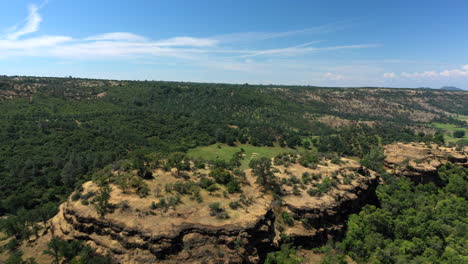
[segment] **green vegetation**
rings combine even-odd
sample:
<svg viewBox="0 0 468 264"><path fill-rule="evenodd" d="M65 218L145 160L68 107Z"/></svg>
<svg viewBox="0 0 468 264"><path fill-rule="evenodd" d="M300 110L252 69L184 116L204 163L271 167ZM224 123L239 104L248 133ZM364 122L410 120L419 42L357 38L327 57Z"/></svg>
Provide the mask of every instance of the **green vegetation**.
<svg viewBox="0 0 468 264"><path fill-rule="evenodd" d="M444 187L437 187L433 183L416 185L407 178L398 178L389 175L385 175L385 183L376 188L380 206L368 205L358 214L351 215L347 223L348 229L344 239L334 245L330 244L314 250L315 253L324 254L321 264L347 263L345 256L349 256L359 263L391 264L404 263L424 263L457 264L467 263L468 257L466 246L468 242L468 194L468 169L448 164L439 168L439 174ZM285 246L280 251L269 254L266 263L301 263L295 250L289 246ZM283 219L289 217L282 215Z"/></svg>
<svg viewBox="0 0 468 264"><path fill-rule="evenodd" d="M100 217L103 217L108 213L112 212L114 207L109 201L110 197L110 192L111 194L112 189L109 185L105 185L101 187L95 197L92 202L93 202L95 208Z"/></svg>
<svg viewBox="0 0 468 264"><path fill-rule="evenodd" d="M236 153L242 150L244 150L245 159L241 161L241 168L243 169L247 168L249 163L251 159L263 157L272 158L281 153L287 151L292 151L294 150L286 147L275 146L271 147L265 146L261 147L248 144L240 144L236 146L229 146L225 144L213 144L208 146L203 146L192 149L187 152L187 155L194 158L203 158L209 160L214 160L218 159L226 161L230 161L233 156Z"/></svg>
<svg viewBox="0 0 468 264"><path fill-rule="evenodd" d="M394 111L373 111L374 116L363 112L349 113L335 110L339 106L326 98L329 91L349 93L353 99L364 98L371 95L364 89L335 90L312 87L285 87L281 89L261 86L157 82L116 82L77 79L43 78L18 78L0 77L1 93L23 86L37 84L39 88L34 92L27 89L12 100L5 100L0 103L1 116L0 121L0 187L0 215L17 214L20 209L32 210L50 203L59 204L83 182L105 166L120 160L130 158L141 177L152 177L144 167L148 153L159 153L163 159L171 153L189 151L189 156L211 160L218 159L228 161L243 148L245 152L245 160L234 160L241 163L241 168L246 168L252 158L273 157L282 152L305 147L312 147L321 152L336 152L340 155L351 155L361 157L380 141L384 144L397 140L402 141L435 140L430 137L421 138L402 125L412 124L407 115ZM332 115L351 120L363 120L386 121L371 127L360 124L336 129L314 119L322 115ZM414 103L405 102L405 92L390 90L373 96L400 103L409 109L415 109ZM445 103L447 99L459 101L463 99L448 93L441 95L444 100L432 99L431 105L459 114L466 114L462 108L452 105L452 111ZM181 153L170 155L171 164L182 171L187 167L186 158ZM309 94L314 94L330 102L302 100ZM458 124L456 119L440 116L438 120ZM428 91L420 96L431 96ZM197 162L197 166L203 166L203 162Z"/></svg>
<svg viewBox="0 0 468 264"><path fill-rule="evenodd" d="M54 237L48 244L48 249L43 252L43 254L49 255L54 258L53 264L66 263L75 263L98 264L110 264L111 260L107 258L98 256L91 247L83 245L83 243L79 241L67 241L59 239Z"/></svg>
<svg viewBox="0 0 468 264"><path fill-rule="evenodd" d="M361 161L362 165L368 168L377 172L384 172L384 162L385 158L384 151L382 146L378 146L374 147L365 155Z"/></svg>
<svg viewBox="0 0 468 264"><path fill-rule="evenodd" d="M150 190L144 180L158 176L151 173L156 167L168 170L175 168L177 176L185 180L189 169L214 168L215 173L202 179L198 184L188 181L165 186L174 196L160 197L150 208L166 210L180 203L180 195L190 194L194 200L201 201L200 187L212 193L222 189L224 194L240 192L246 176L239 169L251 167L258 183L268 192L281 196L281 184L274 174L271 158L284 165L294 162L313 168L322 156L333 157L333 163L340 163L339 156L353 156L362 160L364 164L379 171L382 155L377 147L396 141L407 142L416 141L444 143L442 134L428 135L415 133L412 128L433 125L444 130L448 142L455 142L453 131L467 131L463 126L468 114L465 94L447 92L419 91L408 96L414 90L368 89L342 89L311 87L265 86L162 82L118 82L65 78L12 78L0 76L0 186L0 227L2 231L20 241L37 232L57 210L57 206L73 193L72 199L85 205L92 204L102 218L116 207L109 203L109 182L115 183L124 192L134 192L141 197L149 196ZM285 182L293 187L293 194L300 195L299 187L313 179L319 179L319 175L304 175L301 179L292 177ZM337 180L326 178L313 189L309 189L309 195L325 194ZM102 187L98 193L82 193L81 184L92 179ZM219 205L213 204L209 209L217 218L228 218L227 212ZM460 183L450 179L446 187L454 195L461 195ZM347 125L335 126L322 120L325 115L345 120ZM242 196L231 207L248 206L253 198ZM418 110L418 119L411 115ZM15 94L14 98L8 100L9 94ZM349 99L350 106L341 101ZM416 98L425 103L418 104Z"/></svg>
<svg viewBox="0 0 468 264"><path fill-rule="evenodd" d="M463 140L468 140L468 128L465 124L465 127L459 125L451 124L437 123L433 123L434 127L443 131L444 132L445 140L448 142L455 142ZM468 124L468 121L464 121L467 122Z"/></svg>
<svg viewBox="0 0 468 264"><path fill-rule="evenodd" d="M296 251L294 248L287 244L283 244L280 251L269 253L265 261L265 264L298 264L302 263L303 259L299 257L296 256Z"/></svg>
<svg viewBox="0 0 468 264"><path fill-rule="evenodd" d="M359 261L373 263L466 263L468 259L468 252L466 251L468 222L466 217L468 213L468 203L466 194L468 190L468 169L450 165L446 165L440 168L439 173L446 187L438 188L432 184L415 185L406 178L398 179L390 177L385 178L386 184L378 187L377 192L381 207L367 206L359 214L351 216L348 222L348 231L345 238L339 247L354 259Z"/></svg>
<svg viewBox="0 0 468 264"><path fill-rule="evenodd" d="M209 205L210 213L211 216L214 216L219 219L225 219L229 218L229 216L225 209L219 204L221 203L216 202Z"/></svg>

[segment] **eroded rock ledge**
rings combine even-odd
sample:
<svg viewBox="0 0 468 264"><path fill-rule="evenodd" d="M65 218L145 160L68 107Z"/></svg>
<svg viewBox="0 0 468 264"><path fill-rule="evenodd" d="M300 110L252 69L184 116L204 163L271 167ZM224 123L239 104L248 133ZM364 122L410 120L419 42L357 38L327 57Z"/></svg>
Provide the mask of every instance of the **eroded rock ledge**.
<svg viewBox="0 0 468 264"><path fill-rule="evenodd" d="M77 201L69 200L61 206L59 214L52 219L46 234L29 246L32 250L24 249L26 257L34 256L34 252L42 252L52 235L69 240L82 240L96 249L99 254L110 256L117 263L260 263L268 253L277 248L286 240L308 248L322 245L332 237L339 238L345 232L345 223L349 215L358 212L364 205L376 203L375 190L380 180L376 173L363 167L355 160L342 158L340 163L322 162L315 168L306 168L296 163L278 166L276 175L282 182L282 191L284 195L281 201L274 201L272 196L263 194L250 170L246 170L246 181L243 187L243 195L251 198L251 205L235 210L228 208L229 201L239 200L240 194L229 194L229 198L202 193L204 202L196 202L186 197L182 197L182 203L175 209L151 212L150 205L157 198L141 198L133 194L123 193L117 186L112 186L111 201L114 205L125 201L129 210L118 209L102 218L98 216L93 206ZM385 147L387 158L385 162L388 172L411 177L418 182L436 181L437 176L437 168L449 161L459 165L467 166L466 152L448 148L418 144L395 144ZM229 219L218 219L210 215L208 205L213 202L219 202L229 214ZM152 190L158 182L168 183L178 181L171 172L155 171L156 179L149 183ZM92 181L84 184L84 194L95 192L98 187ZM328 179L332 182L332 186L323 192L316 193ZM305 174L312 178L311 182L303 184ZM39 263L48 263L40 258ZM198 174L189 176L196 179ZM301 180L300 184L290 184Z"/></svg>
<svg viewBox="0 0 468 264"><path fill-rule="evenodd" d="M400 143L388 145L385 148L385 156L386 154L385 164L387 172L400 176L405 176L410 178L417 183L426 183L433 182L437 184L440 182L437 172L438 168L446 163L450 162L456 165L464 166L468 166L468 149L466 148L458 150L455 148L441 146L434 144L429 145L422 143L412 143L408 144Z"/></svg>
<svg viewBox="0 0 468 264"><path fill-rule="evenodd" d="M198 203L185 197L177 208L149 214L150 204L156 198L141 198L133 194L126 194L114 185L111 195L111 203L118 204L125 200L130 209L124 210L118 209L102 218L98 216L93 206L77 201L69 200L61 206L58 215L53 218L45 235L33 243L34 252L39 252L45 249L46 242L53 236L69 240L82 240L96 249L99 254L108 255L117 263L259 263L264 259L267 253L279 247L285 237L299 244L311 246L323 244L331 236L340 235L347 216L358 211L365 204L371 202L373 193L378 181L376 174L364 168L356 161L343 158L340 165L325 161L313 169L304 167L298 164L291 164L286 167L277 165L279 179L283 181L283 201L277 202L269 195L263 194L250 170L246 170L246 183L243 187L244 195L252 198L252 204L244 208L233 210L226 205L231 201L238 199L240 194L230 194L229 198L212 196L203 193L204 202ZM209 215L208 203L218 201L229 213L230 219L218 219ZM300 190L295 190L290 182L301 178L304 173L314 176L315 180L301 186ZM312 195L308 193L311 188L317 188L326 179L333 180L333 185L326 192ZM173 173L158 171L155 181L172 182ZM96 192L98 187L92 181L83 185L83 194ZM294 220L293 226L284 223L283 212L290 214ZM32 250L25 250L26 257Z"/></svg>

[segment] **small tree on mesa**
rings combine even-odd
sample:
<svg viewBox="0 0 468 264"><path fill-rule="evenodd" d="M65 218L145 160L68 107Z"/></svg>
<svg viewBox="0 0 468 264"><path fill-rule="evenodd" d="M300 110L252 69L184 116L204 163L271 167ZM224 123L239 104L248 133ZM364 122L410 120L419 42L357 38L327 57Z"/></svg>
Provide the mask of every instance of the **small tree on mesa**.
<svg viewBox="0 0 468 264"><path fill-rule="evenodd" d="M101 186L94 200L94 206L96 210L100 217L106 216L104 215L113 211L113 205L109 202L112 189L109 185L103 185L105 186Z"/></svg>

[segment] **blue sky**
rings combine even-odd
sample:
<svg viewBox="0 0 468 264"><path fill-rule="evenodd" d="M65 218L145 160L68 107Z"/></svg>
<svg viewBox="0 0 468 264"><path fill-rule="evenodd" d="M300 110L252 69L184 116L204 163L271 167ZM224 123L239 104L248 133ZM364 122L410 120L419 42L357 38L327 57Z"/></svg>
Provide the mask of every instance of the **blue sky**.
<svg viewBox="0 0 468 264"><path fill-rule="evenodd" d="M68 76L98 78L164 80L181 81L311 85L340 86L438 87L447 85L468 88L468 1L460 0L434 1L430 0L394 1L357 0L301 1L185 0L125 0L48 0L14 1L0 1L0 75Z"/></svg>

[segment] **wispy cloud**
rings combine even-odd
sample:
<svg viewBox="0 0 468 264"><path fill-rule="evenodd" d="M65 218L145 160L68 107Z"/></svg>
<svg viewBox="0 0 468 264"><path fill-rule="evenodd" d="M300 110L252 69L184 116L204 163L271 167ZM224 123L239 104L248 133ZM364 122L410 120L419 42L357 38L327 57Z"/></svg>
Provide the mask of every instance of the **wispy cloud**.
<svg viewBox="0 0 468 264"><path fill-rule="evenodd" d="M339 22L331 24L317 26L304 29L286 31L278 32L242 32L238 33L226 34L213 37L221 42L229 43L238 42L242 42L259 41L280 38L289 37L299 35L321 34L326 33L334 32L345 29L350 26L350 23Z"/></svg>
<svg viewBox="0 0 468 264"><path fill-rule="evenodd" d="M328 72L324 74L324 76L325 78L330 80L339 81L344 79L344 76L340 74L330 73L332 72Z"/></svg>
<svg viewBox="0 0 468 264"><path fill-rule="evenodd" d="M7 38L11 40L15 40L24 35L38 31L41 21L42 23L42 18L38 11L39 11L39 7L37 5L31 4L29 7L29 14L28 16L25 20L22 26L18 29L18 25L11 28L12 32L7 35Z"/></svg>
<svg viewBox="0 0 468 264"><path fill-rule="evenodd" d="M311 47L321 41L314 41L299 45L284 48L264 49L232 49L230 45L223 45L246 40L255 41L304 34L320 33L334 31L344 28L345 24L338 23L299 30L280 32L260 33L256 32L240 33L204 38L181 36L159 40L155 40L128 32L110 32L79 39L67 36L45 36L30 38L24 38L25 35L38 31L42 18L38 11L49 2L45 1L40 5L29 5L29 15L22 25L16 28L4 38L0 38L0 53L3 57L8 56L50 56L68 59L90 59L108 57L112 58L127 57L163 56L190 59L196 59L200 54L204 56L213 55L213 59L220 59L221 53L230 58L234 56L246 57L265 56L288 56L292 57L314 52L347 49L357 49L374 47L377 45L354 45Z"/></svg>
<svg viewBox="0 0 468 264"><path fill-rule="evenodd" d="M385 78L395 78L396 76L397 75L393 72L387 72L389 73L384 73L383 76Z"/></svg>
<svg viewBox="0 0 468 264"><path fill-rule="evenodd" d="M132 33L124 32L113 32L111 33L99 34L99 35L88 37L83 40L90 41L135 41L140 42L148 40L145 37L137 35Z"/></svg>
<svg viewBox="0 0 468 264"><path fill-rule="evenodd" d="M323 41L314 41L303 44L299 45L285 48L263 50L251 53L243 56L250 57L264 55L288 56L296 56L304 54L317 52L324 51L328 51L348 49L357 49L370 48L379 47L380 45L373 44L357 45L330 46L326 47L311 47L311 45L322 42Z"/></svg>

